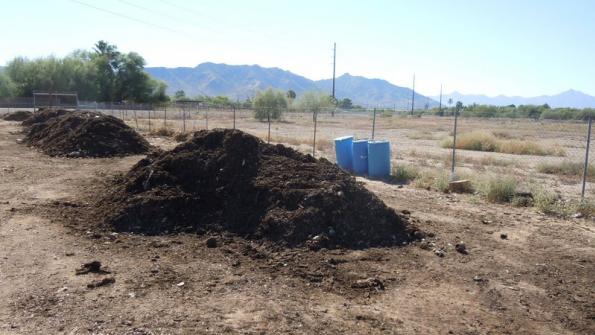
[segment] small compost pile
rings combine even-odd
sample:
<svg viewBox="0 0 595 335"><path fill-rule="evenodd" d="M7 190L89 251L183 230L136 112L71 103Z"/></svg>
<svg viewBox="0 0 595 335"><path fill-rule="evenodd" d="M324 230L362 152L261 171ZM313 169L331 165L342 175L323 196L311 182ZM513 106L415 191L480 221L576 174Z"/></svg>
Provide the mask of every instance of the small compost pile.
<svg viewBox="0 0 595 335"><path fill-rule="evenodd" d="M33 113L29 111L24 111L20 110L20 111L11 112L4 115L3 115L2 119L6 121L23 121L27 119L32 116Z"/></svg>
<svg viewBox="0 0 595 335"><path fill-rule="evenodd" d="M267 144L255 137L237 130L217 130L196 132L193 137L170 151L156 152L141 160L126 174L119 177L101 201L99 217L107 218L105 222L118 230L152 235L185 232L199 233L228 231L249 239L266 239L287 246L347 247L354 248L395 245L412 240L416 232L410 224L348 174L326 159L316 159L284 146Z"/></svg>
<svg viewBox="0 0 595 335"><path fill-rule="evenodd" d="M111 116L95 112L81 111L75 111L45 110L26 120L28 125L31 119L41 122L32 122L26 132L25 143L32 146L40 148L44 153L53 156L82 157L105 157L120 156L146 153L150 147L149 143L133 129L128 126L121 120Z"/></svg>

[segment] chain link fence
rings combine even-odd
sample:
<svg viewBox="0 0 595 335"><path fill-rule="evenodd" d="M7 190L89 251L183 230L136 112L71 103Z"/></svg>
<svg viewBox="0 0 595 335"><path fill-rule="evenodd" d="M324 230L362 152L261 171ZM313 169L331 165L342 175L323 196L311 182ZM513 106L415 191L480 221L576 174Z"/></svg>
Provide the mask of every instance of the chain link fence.
<svg viewBox="0 0 595 335"><path fill-rule="evenodd" d="M595 195L595 154L589 140L589 121L562 121L529 119L456 117L452 115L438 116L417 114L413 116L407 111L390 110L386 109L344 110L333 108L323 108L316 112L292 108L284 110L281 118L277 120L268 117L261 120L256 119L254 109L235 106L207 106L197 102L172 103L159 105L149 104L98 103L81 101L77 109L94 110L122 119L132 127L149 136L160 136L191 132L204 129L223 128L241 129L271 143L284 143L303 152L335 160L333 138L352 134L356 139L381 139L390 141L391 145L393 169L406 166L416 170L420 173L437 173L451 179L456 178L460 179L487 176L513 178L529 192L536 187L545 189L567 199L580 199L582 195L591 201ZM33 110L34 106L25 98L0 101L0 114L21 109Z"/></svg>

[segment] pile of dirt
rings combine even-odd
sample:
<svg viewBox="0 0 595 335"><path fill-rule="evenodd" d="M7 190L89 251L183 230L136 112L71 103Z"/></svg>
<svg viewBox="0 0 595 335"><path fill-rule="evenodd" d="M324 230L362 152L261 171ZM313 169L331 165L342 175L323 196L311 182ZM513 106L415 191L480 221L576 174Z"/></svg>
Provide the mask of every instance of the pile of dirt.
<svg viewBox="0 0 595 335"><path fill-rule="evenodd" d="M138 162L128 173L118 178L102 200L98 215L106 219L106 223L120 231L130 231L152 235L182 232L231 232L246 238L271 240L285 246L336 247L362 248L372 246L399 245L419 235L411 225L348 174L326 159L317 159L281 145L269 145L255 137L237 130L199 131L189 140L170 151L154 153Z"/></svg>
<svg viewBox="0 0 595 335"><path fill-rule="evenodd" d="M133 129L128 126L121 120L111 116L95 112L68 112L56 116L61 110L48 110L34 116L37 120L45 118L45 121L32 123L24 139L25 143L39 148L48 155L55 156L82 157L107 157L146 153L150 147L149 143Z"/></svg>
<svg viewBox="0 0 595 335"><path fill-rule="evenodd" d="M3 115L2 119L8 121L23 121L27 119L32 116L33 113L29 111L24 111L20 110L22 111L17 111L8 113L4 115Z"/></svg>
<svg viewBox="0 0 595 335"><path fill-rule="evenodd" d="M22 126L28 127L34 125L32 124L47 122L48 120L73 112L68 110L49 108L42 108L37 111L31 114L31 116L22 122Z"/></svg>

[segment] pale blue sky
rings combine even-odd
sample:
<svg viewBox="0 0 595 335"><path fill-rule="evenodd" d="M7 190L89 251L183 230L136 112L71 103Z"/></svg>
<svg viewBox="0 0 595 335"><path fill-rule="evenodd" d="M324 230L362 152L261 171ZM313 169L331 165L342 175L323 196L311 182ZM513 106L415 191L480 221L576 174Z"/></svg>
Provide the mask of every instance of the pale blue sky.
<svg viewBox="0 0 595 335"><path fill-rule="evenodd" d="M411 86L412 73L416 73L416 87L423 94L436 95L442 82L445 92L521 95L527 96L556 93L571 88L595 95L595 1L583 0L487 0L415 1L392 0L342 1L302 0L298 1L270 0L237 1L226 0L185 1L181 0L37 0L0 0L0 65L19 55L32 58L51 54L62 56L77 48L90 48L100 38L115 44L123 51L136 51L145 57L149 66L193 66L206 61L233 64L256 64L279 67L313 79L329 78L332 73L332 43L337 42L337 72L386 79L398 86ZM128 16L124 18L103 10Z"/></svg>

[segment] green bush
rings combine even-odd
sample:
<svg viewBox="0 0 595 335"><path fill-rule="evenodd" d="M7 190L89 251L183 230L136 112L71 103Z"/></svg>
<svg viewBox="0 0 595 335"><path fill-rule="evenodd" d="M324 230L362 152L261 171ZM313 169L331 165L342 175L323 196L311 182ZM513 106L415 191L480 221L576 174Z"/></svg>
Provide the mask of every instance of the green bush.
<svg viewBox="0 0 595 335"><path fill-rule="evenodd" d="M419 172L414 167L407 165L401 164L397 164L392 171L392 180L396 182L402 183L406 183L411 181L415 179L419 176Z"/></svg>
<svg viewBox="0 0 595 335"><path fill-rule="evenodd" d="M287 101L285 95L282 91L276 91L270 88L263 92L258 92L253 102L254 112L255 118L261 121L266 120L270 117L271 119L276 120L280 119L283 112L287 107Z"/></svg>
<svg viewBox="0 0 595 335"><path fill-rule="evenodd" d="M507 176L489 176L476 181L474 189L488 201L498 203L511 202L516 194L517 182L514 178Z"/></svg>

